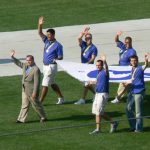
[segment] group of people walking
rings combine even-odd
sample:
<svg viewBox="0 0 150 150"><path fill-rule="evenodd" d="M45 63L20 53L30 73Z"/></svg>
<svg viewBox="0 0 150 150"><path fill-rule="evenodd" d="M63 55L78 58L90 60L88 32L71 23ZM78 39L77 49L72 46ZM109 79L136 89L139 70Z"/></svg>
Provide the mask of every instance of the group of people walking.
<svg viewBox="0 0 150 150"><path fill-rule="evenodd" d="M36 65L34 61L34 57L31 55L27 55L25 64L19 61L15 56L15 50L11 50L11 57L14 63L23 69L22 88L22 104L20 112L16 122L19 123L25 123L30 103L40 118L41 123L47 120L42 104L48 92L48 87L51 86L51 87L58 97L58 102L55 104L64 104L65 100L63 95L59 87L55 81L55 76L57 72L57 64L56 60L63 60L63 46L56 40L55 35L55 29L48 29L46 36L42 31L44 21L44 17L40 17L38 23L38 32L41 38L44 43L43 58L43 71L42 90L39 98L39 91L41 74L39 69ZM147 52L145 55L145 63L142 67L138 65L138 57L136 51L132 46L132 37L126 37L124 42L119 41L119 37L123 34L120 30L115 37L115 41L119 50L119 66L132 66L131 74L132 78L130 82L124 83L120 83L119 86L116 97L115 99L110 102L115 103L119 103L121 99L124 95L127 90L128 92L127 105L126 112L132 132L143 132L142 106L145 90L144 75L144 71L148 65L148 61L149 55ZM82 97L74 104L78 105L86 103L86 97L89 90L94 94L94 99L92 108L92 112L96 117L96 129L89 134L96 134L100 133L101 129L101 119L103 118L109 121L111 125L110 130L110 134L116 131L118 123L108 116L105 112L105 107L107 103L109 94L109 69L107 64L105 55L101 55L101 57L96 61L97 73L97 78L96 82L90 81L85 83ZM92 35L90 32L90 28L86 27L80 34L78 38L79 45L81 48L81 63L93 64L98 54L97 48L92 42ZM95 89L94 91L93 84L95 84ZM135 106L135 116L134 113L134 104ZM84 41L83 36L85 39Z"/></svg>

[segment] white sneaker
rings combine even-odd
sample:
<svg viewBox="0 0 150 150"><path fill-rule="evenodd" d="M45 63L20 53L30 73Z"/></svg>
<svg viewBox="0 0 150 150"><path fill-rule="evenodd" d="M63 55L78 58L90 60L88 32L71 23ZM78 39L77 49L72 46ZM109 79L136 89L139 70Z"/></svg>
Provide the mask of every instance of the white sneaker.
<svg viewBox="0 0 150 150"><path fill-rule="evenodd" d="M93 130L95 131L89 132L90 135L99 134L101 132L97 129Z"/></svg>
<svg viewBox="0 0 150 150"><path fill-rule="evenodd" d="M74 103L74 104L78 105L85 104L85 100L81 98L81 99Z"/></svg>
<svg viewBox="0 0 150 150"><path fill-rule="evenodd" d="M116 104L118 104L120 102L116 97L115 99L111 101L111 103Z"/></svg>
<svg viewBox="0 0 150 150"><path fill-rule="evenodd" d="M142 131L135 130L134 132L137 133L142 133Z"/></svg>
<svg viewBox="0 0 150 150"><path fill-rule="evenodd" d="M58 101L59 102L55 103L59 105L64 104L64 99L62 98L58 98Z"/></svg>
<svg viewBox="0 0 150 150"><path fill-rule="evenodd" d="M118 122L113 122L115 123L111 123L110 129L110 133L114 133L116 130L118 126Z"/></svg>

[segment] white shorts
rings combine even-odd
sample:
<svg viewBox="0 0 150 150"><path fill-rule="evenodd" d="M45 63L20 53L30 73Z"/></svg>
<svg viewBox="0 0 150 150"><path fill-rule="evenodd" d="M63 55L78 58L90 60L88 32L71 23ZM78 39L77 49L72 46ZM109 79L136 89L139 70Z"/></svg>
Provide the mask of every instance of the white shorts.
<svg viewBox="0 0 150 150"><path fill-rule="evenodd" d="M108 93L97 93L96 92L95 97L92 108L92 113L96 115L103 115L104 114L104 110L108 100Z"/></svg>
<svg viewBox="0 0 150 150"><path fill-rule="evenodd" d="M44 76L42 82L42 86L48 86L55 83L55 80L54 79L57 72L57 64L51 64L47 65L43 65L43 74Z"/></svg>

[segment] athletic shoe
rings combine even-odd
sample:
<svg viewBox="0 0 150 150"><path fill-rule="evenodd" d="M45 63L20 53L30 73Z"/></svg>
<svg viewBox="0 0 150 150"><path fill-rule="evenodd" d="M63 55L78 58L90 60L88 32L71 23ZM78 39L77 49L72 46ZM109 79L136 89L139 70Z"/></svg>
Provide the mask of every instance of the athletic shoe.
<svg viewBox="0 0 150 150"><path fill-rule="evenodd" d="M78 105L85 104L85 100L81 98L81 99L74 103L74 104Z"/></svg>
<svg viewBox="0 0 150 150"><path fill-rule="evenodd" d="M40 121L42 123L48 121L47 118L41 118Z"/></svg>
<svg viewBox="0 0 150 150"><path fill-rule="evenodd" d="M118 104L120 102L116 97L115 99L111 101L111 103L116 104Z"/></svg>
<svg viewBox="0 0 150 150"><path fill-rule="evenodd" d="M134 132L137 133L142 133L142 131L135 130Z"/></svg>
<svg viewBox="0 0 150 150"><path fill-rule="evenodd" d="M55 103L59 105L64 104L64 99L62 98L58 98L58 101L59 102Z"/></svg>
<svg viewBox="0 0 150 150"><path fill-rule="evenodd" d="M91 135L99 134L100 132L100 130L96 129L93 131L88 133Z"/></svg>
<svg viewBox="0 0 150 150"><path fill-rule="evenodd" d="M113 122L115 123L111 123L110 129L110 133L114 133L116 130L118 126L118 122Z"/></svg>

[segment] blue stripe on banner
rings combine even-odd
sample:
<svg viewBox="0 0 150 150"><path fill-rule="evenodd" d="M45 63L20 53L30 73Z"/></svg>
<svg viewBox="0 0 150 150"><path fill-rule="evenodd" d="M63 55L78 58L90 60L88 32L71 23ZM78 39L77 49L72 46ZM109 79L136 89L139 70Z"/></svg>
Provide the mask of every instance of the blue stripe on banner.
<svg viewBox="0 0 150 150"><path fill-rule="evenodd" d="M144 75L150 76L150 73L144 73Z"/></svg>
<svg viewBox="0 0 150 150"><path fill-rule="evenodd" d="M110 80L114 81L119 80L117 81L122 80L129 80L133 77L130 75L131 71L123 71L109 70L110 73L114 74L114 76L117 75L127 74L126 75L125 77L118 77L118 75L115 79L115 77L110 77ZM88 73L87 74L88 77L91 78L97 78L98 72L98 70L94 70L92 71L91 71ZM145 78L150 78L150 73L144 73L144 78L147 79Z"/></svg>
<svg viewBox="0 0 150 150"><path fill-rule="evenodd" d="M131 73L131 71L119 71L109 70L110 73L111 71L114 75L118 75L121 74L119 75L123 74L127 74ZM92 71L91 71L86 75L91 78L96 78L98 74L98 70L94 70ZM149 75L150 75L150 74L149 73ZM128 75L128 76L129 76L130 75ZM131 76L130 77L131 79Z"/></svg>
<svg viewBox="0 0 150 150"><path fill-rule="evenodd" d="M150 78L150 73L144 73L144 78Z"/></svg>
<svg viewBox="0 0 150 150"><path fill-rule="evenodd" d="M97 78L98 72L98 70L93 70L95 71L90 71L87 75L88 77L93 78Z"/></svg>
<svg viewBox="0 0 150 150"><path fill-rule="evenodd" d="M119 71L109 70L110 73L111 71L114 75L118 75L121 74L119 75L124 74L128 74L124 77L115 77L117 78L113 77L110 77L110 80L115 80L113 81L119 80L117 81L122 80L130 80L131 79L131 75L128 73L131 73L131 71ZM94 71L91 71L86 75L90 78L97 78L98 72L98 70L92 70Z"/></svg>
<svg viewBox="0 0 150 150"><path fill-rule="evenodd" d="M127 74L132 72L130 71L121 71L109 70L109 72L112 72L114 74Z"/></svg>
<svg viewBox="0 0 150 150"><path fill-rule="evenodd" d="M118 80L130 80L131 79L131 75L129 75L125 77L112 78L108 79L110 80L115 80L113 81Z"/></svg>

